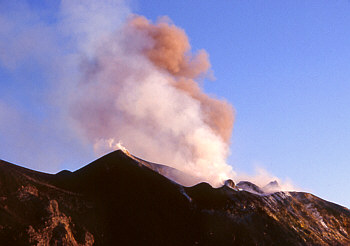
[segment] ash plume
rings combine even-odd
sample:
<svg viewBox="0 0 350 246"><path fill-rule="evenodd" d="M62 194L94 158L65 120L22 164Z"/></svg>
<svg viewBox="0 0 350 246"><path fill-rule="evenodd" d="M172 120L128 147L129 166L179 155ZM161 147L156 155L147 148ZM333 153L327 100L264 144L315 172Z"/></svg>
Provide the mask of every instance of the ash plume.
<svg viewBox="0 0 350 246"><path fill-rule="evenodd" d="M234 175L231 166L225 162L229 152L229 141L233 126L234 114L232 106L227 102L208 95L200 88L198 81L209 73L210 65L207 53L203 49L193 55L187 36L184 31L176 26L167 18L162 18L154 23L141 16L129 15L125 22L114 29L106 30L100 37L96 37L87 45L83 39L77 44L82 47L89 47L87 53L85 48L80 49L79 81L75 85L75 93L69 95L69 115L74 119L76 126L94 146L96 153L103 154L114 149L119 140L135 155L157 162L166 164L216 185L221 184L222 180ZM85 16L74 13L74 17L68 17L82 24ZM93 22L94 16L104 16L100 12L89 16L89 21ZM82 36L90 37L94 35L88 33Z"/></svg>
<svg viewBox="0 0 350 246"><path fill-rule="evenodd" d="M10 1L0 6L0 68L14 74L33 63L38 71L28 72L17 82L17 86L24 87L26 100L8 97L1 98L0 107L0 131L3 152L8 154L8 158L23 163L28 162L44 171L50 170L53 165L56 171L67 163L73 169L78 167L76 163L86 162L95 157L117 149L120 141L136 156L150 161L169 165L186 173L198 180L210 182L214 186L222 184L223 179L231 178L236 182L247 178L259 181L261 178L236 175L231 166L226 163L234 120L234 108L226 101L215 97L204 92L200 85L203 79L212 77L208 54L204 50L192 51L187 35L182 29L174 25L169 18L163 17L153 22L142 16L133 15L126 1L118 0L61 0L53 18L48 19L42 10L37 11L26 2ZM30 141L30 158L21 147ZM33 113L31 107L27 113L26 103L36 105L37 112ZM36 73L43 77L42 81L36 79ZM43 156L42 149L46 149L47 154ZM5 94L11 94L14 90L10 90ZM17 131L8 131L9 127Z"/></svg>
<svg viewBox="0 0 350 246"><path fill-rule="evenodd" d="M173 25L168 18L162 18L155 24L150 23L145 17L137 16L130 21L130 28L131 28L143 33L151 41L151 47L144 47L144 53L152 62L158 68L166 71L173 76L173 86L185 92L195 100L200 102L201 108L203 112L203 119L215 133L219 135L224 141L229 142L232 131L234 119L233 109L230 104L223 100L219 100L204 93L199 86L195 79L198 79L199 76L207 74L210 67L210 63L208 58L208 54L202 49L194 55L190 52L190 45L187 37L184 31Z"/></svg>

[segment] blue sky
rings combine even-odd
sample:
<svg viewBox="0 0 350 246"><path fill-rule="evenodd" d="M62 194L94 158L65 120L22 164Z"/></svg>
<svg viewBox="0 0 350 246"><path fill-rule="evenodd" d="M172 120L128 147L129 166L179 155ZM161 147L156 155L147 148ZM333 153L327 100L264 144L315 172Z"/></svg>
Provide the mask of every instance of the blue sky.
<svg viewBox="0 0 350 246"><path fill-rule="evenodd" d="M205 91L232 103L236 111L236 119L232 141L229 163L237 170L251 174L257 165L282 179L290 178L294 184L323 198L350 207L350 184L347 179L350 168L350 62L350 1L205 1L201 0L181 1L170 1L134 0L130 4L134 12L156 21L158 16L169 16L176 25L184 29L189 37L193 49L204 49L208 52L216 80L204 82ZM34 61L29 64L25 63L15 69L0 66L0 99L29 115L27 121L41 121L48 114L52 113L50 106L42 106L43 93L47 88L45 82L50 76L37 67ZM58 152L66 156L73 150L73 157L63 157L50 167L34 166L30 163L36 158L18 157L15 148L28 148L26 143L16 144L1 135L5 135L3 122L3 129L0 133L1 158L53 173L61 168L75 168L93 159L93 155L87 155L86 147L78 147L70 140L57 138L60 133L55 133L55 137L61 146L69 146L68 150L62 147ZM31 1L30 7L43 11L48 23L55 20L54 16L58 3ZM29 148L28 153L53 144L45 142L43 133L43 143ZM0 9L1 13L7 12L5 3ZM5 131L11 131L11 127L7 126ZM6 1L0 1L0 5Z"/></svg>

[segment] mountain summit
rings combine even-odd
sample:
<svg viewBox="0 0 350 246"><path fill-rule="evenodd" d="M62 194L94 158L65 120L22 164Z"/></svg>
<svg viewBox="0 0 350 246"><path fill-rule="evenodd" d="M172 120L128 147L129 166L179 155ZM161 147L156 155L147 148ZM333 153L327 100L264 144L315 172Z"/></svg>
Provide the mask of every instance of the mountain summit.
<svg viewBox="0 0 350 246"><path fill-rule="evenodd" d="M74 172L62 171L56 174L48 174L34 171L0 160L0 245L218 245L350 245L350 212L347 208L328 202L308 193L298 192L286 192L264 193L264 189L246 181L236 185L231 181L219 188L214 188L204 182L191 187L184 187L164 176L167 170L177 171L165 166L147 162L119 150L103 157ZM279 184L272 183L273 188Z"/></svg>

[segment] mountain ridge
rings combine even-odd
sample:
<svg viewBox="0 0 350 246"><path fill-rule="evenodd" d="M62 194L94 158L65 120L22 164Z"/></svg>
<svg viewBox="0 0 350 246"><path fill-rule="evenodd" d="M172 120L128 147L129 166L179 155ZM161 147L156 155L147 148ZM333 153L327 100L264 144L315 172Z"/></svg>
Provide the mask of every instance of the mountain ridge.
<svg viewBox="0 0 350 246"><path fill-rule="evenodd" d="M73 172L63 171L56 174L41 173L0 160L0 244L14 245L191 245L350 245L350 210L307 193L299 192L276 192L271 194L259 195L243 190L239 191L226 186L215 188L204 182L190 187L183 186L160 174L143 160L133 158L119 150L106 155Z"/></svg>

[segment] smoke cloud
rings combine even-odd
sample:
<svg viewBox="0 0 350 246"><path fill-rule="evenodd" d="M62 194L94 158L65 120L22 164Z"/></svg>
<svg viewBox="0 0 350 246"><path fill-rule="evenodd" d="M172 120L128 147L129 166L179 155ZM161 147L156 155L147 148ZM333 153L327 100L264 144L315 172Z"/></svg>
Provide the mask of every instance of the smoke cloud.
<svg viewBox="0 0 350 246"><path fill-rule="evenodd" d="M234 117L232 106L225 101L216 99L202 92L196 80L199 76L207 74L210 67L210 63L208 58L208 54L202 49L194 55L190 51L190 45L187 36L183 30L171 24L168 18L161 18L156 24L152 24L145 17L136 16L130 22L129 28L143 33L149 40L151 45L143 49L144 53L152 62L158 68L166 71L173 76L173 86L185 92L195 100L200 103L205 123L209 125L212 130L221 137L224 141L229 142L232 132Z"/></svg>
<svg viewBox="0 0 350 246"><path fill-rule="evenodd" d="M50 163L68 162L61 156L69 156L78 153L85 158L91 159L92 150L98 156L117 149L120 140L131 153L141 158L170 166L194 176L196 180L208 181L215 186L220 185L227 178L238 179L231 166L226 163L234 120L234 108L226 101L215 97L204 92L200 85L204 78L212 77L208 55L204 50L192 51L187 35L182 29L174 25L169 18L163 17L153 22L142 16L133 15L125 1L111 0L61 0L53 18L34 11L29 4L15 2L0 6L0 68L14 72L34 62L39 74L43 77L39 85L36 77L30 80L32 74L26 74L14 88L21 88L28 100L17 100L22 109L29 108L30 112L24 113L15 106L10 111L8 106L13 104L14 98L4 98L0 106L0 133L4 146L13 150L9 156L16 157L20 164L29 154L19 150L30 141L30 163L39 163L40 168L45 171L51 168L41 168L48 165L42 150L50 146ZM16 120L16 134L8 131ZM46 96L31 96L34 87L38 94ZM28 132L29 125L32 133L25 138L23 132ZM33 113L31 104L36 105L37 112ZM16 94L8 89L7 94ZM14 138L21 141L8 141Z"/></svg>
<svg viewBox="0 0 350 246"><path fill-rule="evenodd" d="M198 84L197 79L207 74L210 67L207 53L202 50L195 54L191 53L188 39L184 31L172 24L168 18L161 18L156 23L152 23L143 17L134 15L129 17L125 23L111 32L106 33L99 39L95 38L95 45L92 50L90 43L89 54L81 54L82 59L80 65L81 78L75 89L75 93L69 97L70 105L69 115L74 119L77 126L93 145L95 150L99 155L112 151L116 143L120 141L135 155L152 161L166 164L216 185L220 184L225 179L234 175L231 166L226 163L226 159L229 153L229 140L232 129L234 117L233 108L225 101L219 100L204 93Z"/></svg>

